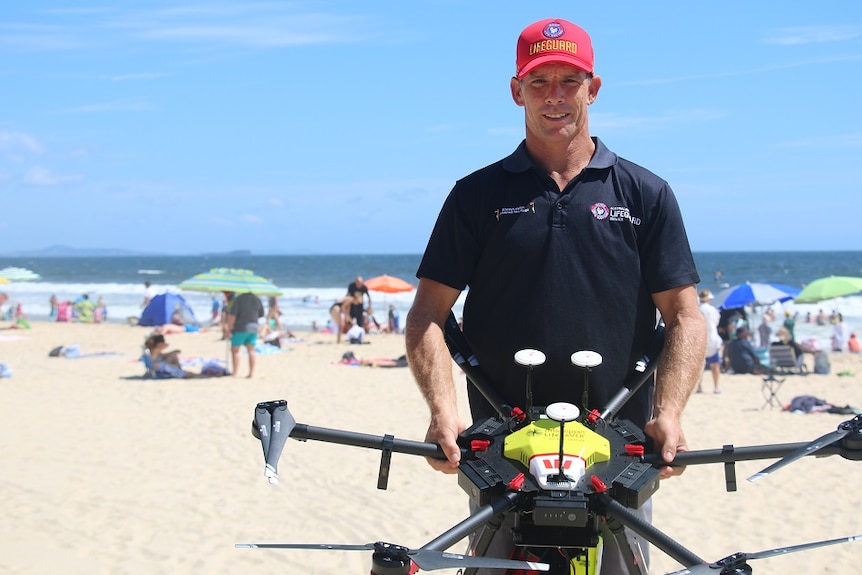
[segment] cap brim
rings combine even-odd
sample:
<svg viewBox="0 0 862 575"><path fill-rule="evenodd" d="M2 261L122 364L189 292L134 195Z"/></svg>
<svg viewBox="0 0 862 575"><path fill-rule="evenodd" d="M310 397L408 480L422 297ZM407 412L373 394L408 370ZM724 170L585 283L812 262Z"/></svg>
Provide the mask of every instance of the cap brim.
<svg viewBox="0 0 862 575"><path fill-rule="evenodd" d="M572 66L582 71L589 73L593 73L593 68L584 61L574 57L569 57L559 54L548 54L550 55L541 56L533 59L524 66L517 74L518 79L522 79L534 69L542 65L550 63L558 63Z"/></svg>

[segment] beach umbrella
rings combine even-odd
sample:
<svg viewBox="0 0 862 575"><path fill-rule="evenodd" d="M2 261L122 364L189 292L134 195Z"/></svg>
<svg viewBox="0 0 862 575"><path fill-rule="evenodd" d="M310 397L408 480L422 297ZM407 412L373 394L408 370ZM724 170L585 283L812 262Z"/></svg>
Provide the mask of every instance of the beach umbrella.
<svg viewBox="0 0 862 575"><path fill-rule="evenodd" d="M831 276L817 279L808 284L794 299L794 303L812 303L844 296L856 294L862 292L862 278L858 277L838 276Z"/></svg>
<svg viewBox="0 0 862 575"><path fill-rule="evenodd" d="M365 286L370 290L386 293L396 293L412 291L416 287L411 284L397 277L389 276L384 274L370 278L364 281Z"/></svg>
<svg viewBox="0 0 862 575"><path fill-rule="evenodd" d="M0 278L3 278L11 282L24 281L36 281L42 278L41 276L33 271L25 268L17 267L7 267L0 270Z"/></svg>
<svg viewBox="0 0 862 575"><path fill-rule="evenodd" d="M282 293L277 286L267 279L257 275L252 270L228 268L214 268L209 271L198 274L180 283L178 287L183 290L205 292L227 292L244 293L248 292L263 295L278 296Z"/></svg>
<svg viewBox="0 0 862 575"><path fill-rule="evenodd" d="M774 283L755 283L747 282L724 289L717 294L711 304L720 309L731 309L744 307L748 305L770 305L776 302L781 302L793 299L801 290L795 287Z"/></svg>

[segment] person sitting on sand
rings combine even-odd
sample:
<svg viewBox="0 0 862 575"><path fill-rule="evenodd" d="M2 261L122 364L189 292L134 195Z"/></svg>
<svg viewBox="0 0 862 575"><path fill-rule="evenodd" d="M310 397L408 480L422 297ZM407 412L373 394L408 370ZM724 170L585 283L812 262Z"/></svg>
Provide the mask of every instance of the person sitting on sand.
<svg viewBox="0 0 862 575"><path fill-rule="evenodd" d="M181 350L166 351L169 346L162 334L153 334L147 338L144 345L145 349L144 353L149 359L149 363L148 367L152 370L153 375L158 378L188 378L207 377L207 375L193 373L185 370L181 366L179 356Z"/></svg>
<svg viewBox="0 0 862 575"><path fill-rule="evenodd" d="M761 364L760 360L750 340L750 330L746 327L739 327L736 332L736 338L731 341L728 345L728 355L733 372L737 374L763 374L767 372L767 368Z"/></svg>

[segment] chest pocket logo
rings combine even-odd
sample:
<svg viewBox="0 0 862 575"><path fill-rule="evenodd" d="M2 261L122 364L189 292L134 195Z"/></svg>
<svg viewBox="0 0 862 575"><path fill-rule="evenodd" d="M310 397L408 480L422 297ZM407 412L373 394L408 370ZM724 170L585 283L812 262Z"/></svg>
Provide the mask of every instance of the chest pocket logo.
<svg viewBox="0 0 862 575"><path fill-rule="evenodd" d="M507 216L528 213L535 213L535 202L531 200L527 205L512 207L503 207L499 208L494 211L495 218L498 222L502 216Z"/></svg>

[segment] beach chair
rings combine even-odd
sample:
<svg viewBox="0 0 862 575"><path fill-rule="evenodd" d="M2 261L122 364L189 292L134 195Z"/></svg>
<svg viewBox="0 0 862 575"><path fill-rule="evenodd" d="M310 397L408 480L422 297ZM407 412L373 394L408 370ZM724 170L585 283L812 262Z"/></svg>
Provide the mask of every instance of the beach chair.
<svg viewBox="0 0 862 575"><path fill-rule="evenodd" d="M781 374L807 374L807 368L804 362L799 361L794 348L789 345L773 345L769 347L769 363L770 371Z"/></svg>

